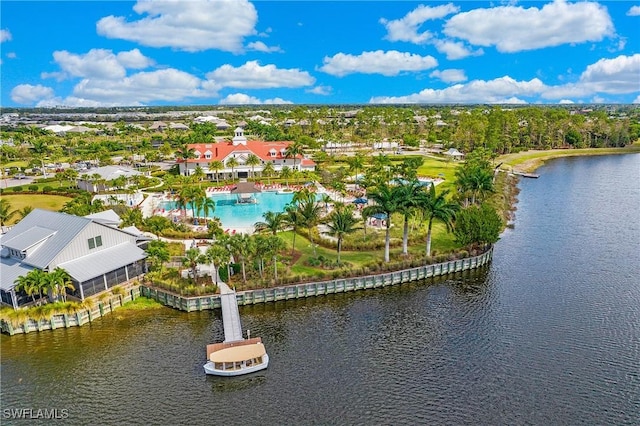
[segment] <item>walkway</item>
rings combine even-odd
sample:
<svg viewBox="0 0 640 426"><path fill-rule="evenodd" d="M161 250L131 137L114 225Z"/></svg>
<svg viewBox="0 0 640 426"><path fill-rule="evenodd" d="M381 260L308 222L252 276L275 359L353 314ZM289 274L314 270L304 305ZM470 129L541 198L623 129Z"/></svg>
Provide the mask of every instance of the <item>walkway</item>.
<svg viewBox="0 0 640 426"><path fill-rule="evenodd" d="M219 281L220 296L224 329L225 343L244 340L242 330L239 311L235 291L231 290L227 284Z"/></svg>

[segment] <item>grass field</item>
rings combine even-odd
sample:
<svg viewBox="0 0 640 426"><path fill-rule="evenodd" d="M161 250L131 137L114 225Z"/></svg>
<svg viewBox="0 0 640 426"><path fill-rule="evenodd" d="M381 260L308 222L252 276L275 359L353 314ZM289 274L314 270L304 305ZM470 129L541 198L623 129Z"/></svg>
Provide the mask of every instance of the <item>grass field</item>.
<svg viewBox="0 0 640 426"><path fill-rule="evenodd" d="M10 202L12 210L20 210L27 206L34 208L39 208L52 211L59 211L65 203L71 200L71 198L59 195L43 194L16 194L12 195L10 194L4 195L3 193L2 198ZM10 225L16 222L20 219L18 215L16 215L7 223Z"/></svg>
<svg viewBox="0 0 640 426"><path fill-rule="evenodd" d="M525 151L518 153L500 156L496 161L497 163L502 162L504 163L502 167L512 168L524 172L531 172L541 166L546 161L554 158L574 156L605 155L635 153L640 153L640 143L637 142L633 144L622 148L596 148L574 149L536 150Z"/></svg>

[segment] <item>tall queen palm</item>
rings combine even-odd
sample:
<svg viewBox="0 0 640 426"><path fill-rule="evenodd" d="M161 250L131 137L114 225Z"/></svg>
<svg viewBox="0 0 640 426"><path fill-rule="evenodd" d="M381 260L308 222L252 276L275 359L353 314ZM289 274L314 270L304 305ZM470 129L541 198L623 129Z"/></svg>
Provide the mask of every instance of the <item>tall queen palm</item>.
<svg viewBox="0 0 640 426"><path fill-rule="evenodd" d="M393 191L397 197L398 207L397 211L403 215L403 247L402 252L404 255L408 255L409 218L416 207L416 201L421 193L423 192L423 186L417 180L406 183L403 183L393 188Z"/></svg>
<svg viewBox="0 0 640 426"><path fill-rule="evenodd" d="M423 211L425 217L428 221L428 227L426 241L426 256L430 256L431 252L432 226L434 220L438 220L444 223L448 231L451 231L455 216L460 207L457 203L451 202L447 200L448 190L443 191L437 194L435 186L432 184L429 189L419 196L416 201L417 207Z"/></svg>
<svg viewBox="0 0 640 426"><path fill-rule="evenodd" d="M381 214L386 215L385 250L384 255L384 261L389 263L390 257L390 237L391 215L397 211L398 211L398 201L396 192L388 183L383 183L367 191L367 198L375 203L374 204L363 209L366 216L372 217L376 214Z"/></svg>

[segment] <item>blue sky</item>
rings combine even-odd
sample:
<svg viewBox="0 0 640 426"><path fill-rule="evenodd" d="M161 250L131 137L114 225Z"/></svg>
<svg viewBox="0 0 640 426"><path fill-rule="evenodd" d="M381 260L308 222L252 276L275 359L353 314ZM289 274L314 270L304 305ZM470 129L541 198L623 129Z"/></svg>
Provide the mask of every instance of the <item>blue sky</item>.
<svg viewBox="0 0 640 426"><path fill-rule="evenodd" d="M493 1L414 2L410 1L253 1L242 0L112 1L1 1L0 6L1 103L3 107L274 104L493 103L533 104L604 103L640 103L640 2L623 1Z"/></svg>

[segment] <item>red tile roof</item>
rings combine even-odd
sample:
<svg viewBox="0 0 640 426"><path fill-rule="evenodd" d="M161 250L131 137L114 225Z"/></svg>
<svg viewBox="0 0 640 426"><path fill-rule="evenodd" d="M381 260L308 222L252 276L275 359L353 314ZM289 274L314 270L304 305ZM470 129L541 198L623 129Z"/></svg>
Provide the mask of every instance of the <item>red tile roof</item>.
<svg viewBox="0 0 640 426"><path fill-rule="evenodd" d="M224 161L231 153L243 153L250 152L263 160L268 161L280 159L281 160L286 158L283 153L292 142L288 141L277 141L273 142L265 141L247 141L245 145L240 144L235 146L230 142L222 142L207 144L188 144L188 147L200 152L200 158L192 158L187 160L188 163L203 163L215 161ZM300 164L308 166L315 165L314 161L304 158L301 154L295 158L301 159ZM211 151L211 159L203 158L206 151ZM276 156L271 156L271 150L275 150ZM178 159L177 162L184 162L184 159Z"/></svg>

